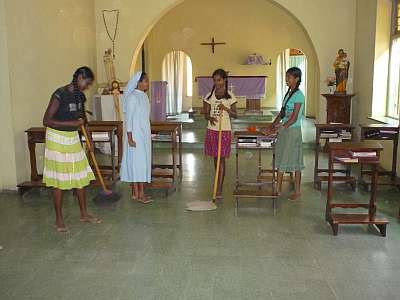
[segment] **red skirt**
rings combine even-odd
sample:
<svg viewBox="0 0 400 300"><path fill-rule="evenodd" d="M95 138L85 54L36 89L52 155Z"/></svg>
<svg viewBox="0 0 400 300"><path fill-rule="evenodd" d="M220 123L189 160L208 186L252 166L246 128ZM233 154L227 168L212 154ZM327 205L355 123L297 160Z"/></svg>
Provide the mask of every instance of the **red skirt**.
<svg viewBox="0 0 400 300"><path fill-rule="evenodd" d="M204 151L207 156L215 157L215 159L218 155L218 131L207 129L206 137L205 138ZM231 152L231 131L222 131L221 152L221 157L224 158L229 157Z"/></svg>

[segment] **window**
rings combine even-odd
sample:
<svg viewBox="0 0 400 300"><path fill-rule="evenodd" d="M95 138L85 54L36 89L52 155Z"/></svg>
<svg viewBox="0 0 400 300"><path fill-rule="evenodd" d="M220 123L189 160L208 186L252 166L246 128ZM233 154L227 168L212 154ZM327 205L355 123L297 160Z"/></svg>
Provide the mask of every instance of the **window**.
<svg viewBox="0 0 400 300"><path fill-rule="evenodd" d="M400 72L400 39L397 38L392 41L390 61L389 78L388 100L387 105L387 115L390 117L399 118L399 94Z"/></svg>
<svg viewBox="0 0 400 300"><path fill-rule="evenodd" d="M399 118L400 86L400 4L399 0L394 0L393 22L392 23L393 25L391 39L390 55L389 78L387 103L386 112L387 116L394 118Z"/></svg>
<svg viewBox="0 0 400 300"><path fill-rule="evenodd" d="M182 51L178 50L175 50L168 53L164 58L162 68L162 80L168 82L167 91L167 101L166 106L167 114L172 115L176 115L191 108L192 104L193 85L192 64L190 57Z"/></svg>

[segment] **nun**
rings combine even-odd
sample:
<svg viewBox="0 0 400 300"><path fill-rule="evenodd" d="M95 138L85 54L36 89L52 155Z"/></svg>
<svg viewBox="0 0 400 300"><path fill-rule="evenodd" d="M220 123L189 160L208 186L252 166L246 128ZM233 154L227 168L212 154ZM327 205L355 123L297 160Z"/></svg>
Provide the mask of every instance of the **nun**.
<svg viewBox="0 0 400 300"><path fill-rule="evenodd" d="M152 155L151 138L150 115L150 106L149 99L146 93L149 87L149 80L147 74L143 72L137 72L130 80L124 93L123 104L123 110L125 117L124 123L126 135L124 141L124 145L121 168L121 173L120 177L122 182L127 182L131 183L132 189L132 199L144 204L152 203L151 198L144 193L144 185L151 182L151 169Z"/></svg>

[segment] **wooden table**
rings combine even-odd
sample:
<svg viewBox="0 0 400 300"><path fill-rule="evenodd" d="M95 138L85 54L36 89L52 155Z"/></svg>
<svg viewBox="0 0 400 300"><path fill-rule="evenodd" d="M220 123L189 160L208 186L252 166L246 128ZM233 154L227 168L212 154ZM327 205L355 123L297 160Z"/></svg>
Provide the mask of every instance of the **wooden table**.
<svg viewBox="0 0 400 300"><path fill-rule="evenodd" d="M179 178L182 179L182 123L178 122L151 122L151 133L158 136L153 137L153 142L165 142L171 144L171 150L172 164L152 164L152 177L157 180L152 180L152 183L145 187L149 189L158 189L165 190L167 195L176 190L176 173L179 169ZM177 151L178 153L178 163L177 163ZM168 181L164 180L166 179L171 179Z"/></svg>
<svg viewBox="0 0 400 300"><path fill-rule="evenodd" d="M352 136L354 127L349 124L315 124L316 128L315 160L314 171L314 186L316 190L321 190L322 186L322 182L327 182L328 178L327 174L329 169L319 167L319 157L321 149L321 140L325 140L325 148L327 143L328 143L330 138L338 138L344 132L342 131L349 132ZM333 176L333 181L345 182L350 184L354 190L356 186L356 179L351 176L350 168L348 165L345 169L335 169L333 173L340 173ZM325 136L331 133L332 137ZM322 176L321 173L326 173ZM335 135L335 137L332 136Z"/></svg>
<svg viewBox="0 0 400 300"><path fill-rule="evenodd" d="M114 121L99 121L97 122L89 122L88 126L90 134L102 132L101 133L107 132L110 138L107 142L111 143L111 148L112 152L111 159L111 166L106 166L100 165L101 172L106 178L106 185L112 185L118 178L122 157L122 122ZM41 188L45 187L42 181L42 174L39 174L37 169L36 150L36 144L45 143L46 127L32 127L25 131L27 133L28 141L28 147L30 155L30 159L31 173L30 180L19 184L17 186L20 192L23 193L32 188ZM117 164L115 165L114 153L115 149L114 143L115 139L115 135L118 139L118 147L121 151L118 151L118 155ZM100 185L99 181L97 180L92 182L93 185ZM88 158L90 162L90 157L88 157Z"/></svg>
<svg viewBox="0 0 400 300"><path fill-rule="evenodd" d="M239 207L239 198L267 198L272 199L273 209L274 216L276 213L276 201L277 197L276 186L276 180L275 176L276 172L272 172L271 182L269 182L258 180L262 173L262 159L261 155L263 150L268 151L272 151L272 169L275 170L275 142L276 138L268 138L272 146L263 146L259 144L261 138L263 139L267 139L261 132L236 131L234 135L236 142L236 178L235 189L233 195L236 201L236 212ZM258 172L257 181L253 182L241 182L239 176L239 152L243 149L250 151L258 151ZM252 139L257 141L254 146L246 145L241 145L240 141L244 139ZM269 184L272 188L269 190L262 188ZM249 189L249 187L256 187L256 190Z"/></svg>
<svg viewBox="0 0 400 300"><path fill-rule="evenodd" d="M373 141L385 140L392 141L393 145L391 170L387 171L380 167L378 167L378 185L391 185L395 186L400 187L400 181L397 177L397 156L398 152L399 132L399 127L387 124L361 124L361 140L375 140ZM368 176L372 175L370 170L365 170L363 163L361 165L360 183L368 190L371 184L371 180L366 180L366 175ZM389 180L384 180L387 178L384 178L389 176Z"/></svg>
<svg viewBox="0 0 400 300"><path fill-rule="evenodd" d="M382 236L386 236L386 226L388 222L385 218L376 218L376 203L377 181L378 174L377 169L379 162L380 153L383 149L382 145L376 142L368 141L356 143L349 142L339 143L328 143L329 164L328 188L326 210L326 220L331 225L334 235L338 235L338 228L339 224L364 224L373 225L378 229ZM371 173L372 179L370 198L368 203L344 202L338 203L333 201L333 184L334 164L339 164L351 165L358 164L366 164L371 165L372 169ZM373 160L369 159L359 158L357 162L346 162L338 158L351 157L350 151L355 152L376 152L376 159ZM334 213L332 210L336 208L352 209L361 208L368 209L368 213L360 214L356 214Z"/></svg>
<svg viewBox="0 0 400 300"><path fill-rule="evenodd" d="M158 140L156 139L152 142L167 142L172 143L172 139L173 137L172 132L175 131L175 145L175 149L171 151L175 151L174 157L176 157L176 149L178 152L178 162L176 165L179 171L179 178L182 179L183 172L182 169L182 142L183 122L178 122L167 121L163 122L152 122L151 125L152 130L152 134L162 135L166 135L172 138L168 140ZM155 165L155 167L162 168L167 168L171 169L173 165L169 164L162 164L158 165Z"/></svg>

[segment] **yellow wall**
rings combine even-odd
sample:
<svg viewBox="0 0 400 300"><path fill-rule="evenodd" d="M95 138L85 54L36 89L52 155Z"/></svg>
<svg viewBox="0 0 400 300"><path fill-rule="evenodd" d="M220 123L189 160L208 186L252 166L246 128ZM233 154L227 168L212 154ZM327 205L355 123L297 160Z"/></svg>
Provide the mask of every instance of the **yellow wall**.
<svg viewBox="0 0 400 300"><path fill-rule="evenodd" d="M336 55L338 48L345 48L349 55L349 60L354 61L355 20L356 0L338 0L334 1L328 0L308 1L288 0L263 0L280 5L297 18L299 22L303 25L313 44L318 58L319 68L317 76L321 79L314 82L322 93L327 91L324 81L328 75L333 75L332 63ZM120 29L117 39L117 53L116 66L119 77L123 80L127 80L132 71L130 67L135 65L138 48L152 28L169 10L183 1L175 0L155 0L138 2L131 0L96 0L97 63L102 66L103 51L111 45L107 38L101 16L101 10L116 8L121 9ZM318 102L317 118L324 121L326 117L326 103L321 96ZM99 67L99 77L104 82L104 71ZM351 92L352 81L351 79L349 85ZM350 77L352 77L353 69L350 70Z"/></svg>
<svg viewBox="0 0 400 300"><path fill-rule="evenodd" d="M87 65L95 69L95 37L94 0L37 0L33 1L17 0L2 0L4 4L5 25L6 43L1 45L1 58L8 52L8 60L11 100L7 106L7 110L11 113L9 122L2 120L2 131L9 129L15 140L14 149L10 146L10 153L6 153L6 161L11 161L8 165L9 170L0 172L7 174L16 174L16 178L10 178L3 184L3 188L15 188L16 183L29 178L29 158L27 148L27 142L24 130L32 126L41 126L43 114L48 103L50 95L56 88L69 82L73 72L78 66ZM2 64L1 82L7 84ZM39 160L43 158L43 151L39 151ZM11 163L15 155L15 165ZM4 39L4 33L0 36ZM11 139L6 137L6 141Z"/></svg>
<svg viewBox="0 0 400 300"><path fill-rule="evenodd" d="M8 57L7 38L7 33L5 25L5 12L4 5L5 0L0 0L0 77L0 122L1 126L0 135L0 140L2 144L0 148L0 190L10 187L15 187L16 177L16 172L15 151L12 115L11 104L11 97L9 77Z"/></svg>
<svg viewBox="0 0 400 300"><path fill-rule="evenodd" d="M356 29L356 37L355 41L356 49L354 65L355 72L354 76L355 78L354 87L356 95L354 98L352 107L353 111L353 124L357 125L366 121L366 118L371 115L373 87L373 78L375 54L375 41L377 6L377 0L371 0L367 1L361 0L357 0Z"/></svg>
<svg viewBox="0 0 400 300"><path fill-rule="evenodd" d="M230 75L267 75L267 97L262 102L262 107L275 107L276 97L276 64L279 54L288 48L297 48L302 50L308 58L309 76L308 80L310 84L307 102L307 115L315 116L314 104L319 97L318 91L313 84L317 79L315 75L318 64L313 46L303 27L285 10L271 2L263 0L240 1L222 0L216 2L212 0L186 0L163 17L154 27L146 40L146 50L149 54L149 73L152 80L162 80L162 65L165 55L173 50L181 50L188 54L192 60L194 77L199 76L210 76L215 69L220 67L230 71ZM272 59L272 66L249 66L243 65L247 55L255 52L261 54L267 59ZM200 42L210 42L212 35L219 41L225 41L227 45L217 46L213 55L209 46L200 46ZM202 107L202 100L197 98L197 84L194 84L194 90L193 107Z"/></svg>

